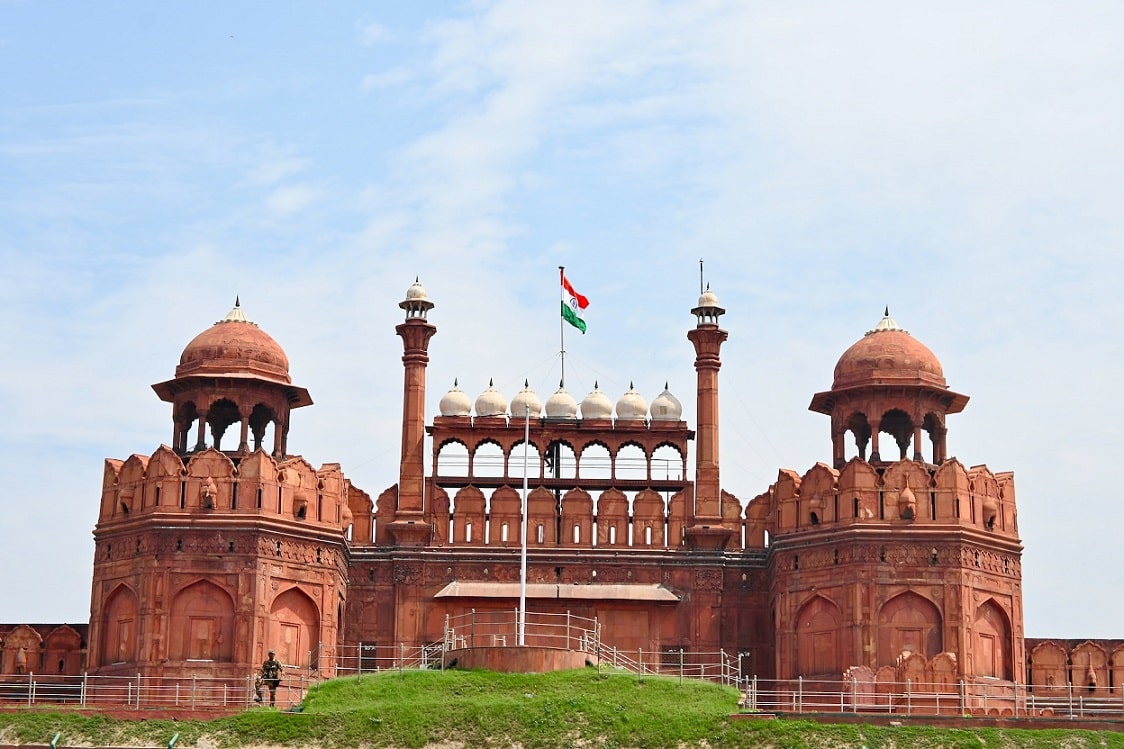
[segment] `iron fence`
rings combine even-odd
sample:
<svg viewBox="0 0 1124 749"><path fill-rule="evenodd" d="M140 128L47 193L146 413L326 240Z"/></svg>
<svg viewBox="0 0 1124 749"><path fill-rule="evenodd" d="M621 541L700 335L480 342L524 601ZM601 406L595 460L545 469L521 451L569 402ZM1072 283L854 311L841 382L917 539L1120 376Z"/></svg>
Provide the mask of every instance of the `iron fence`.
<svg viewBox="0 0 1124 749"><path fill-rule="evenodd" d="M202 710L248 707L255 704L255 674L239 678L199 676L183 678L138 675L133 676L47 675L30 673L25 675L0 675L0 706L45 705L103 708ZM276 692L277 705L283 708L295 706L302 701L310 685L309 675L295 670L292 676L286 672ZM268 690L262 686L264 701L269 702Z"/></svg>

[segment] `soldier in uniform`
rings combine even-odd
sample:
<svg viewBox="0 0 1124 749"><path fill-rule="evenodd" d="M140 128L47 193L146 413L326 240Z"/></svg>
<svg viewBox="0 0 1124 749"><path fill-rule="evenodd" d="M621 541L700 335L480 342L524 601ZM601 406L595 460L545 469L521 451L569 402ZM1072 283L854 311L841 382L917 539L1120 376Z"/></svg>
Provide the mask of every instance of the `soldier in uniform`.
<svg viewBox="0 0 1124 749"><path fill-rule="evenodd" d="M256 702L262 702L262 685L266 686L269 690L271 706L275 706L276 693L283 671L282 665L275 657L275 651L271 650L268 653L268 659L263 662L259 676L255 681Z"/></svg>

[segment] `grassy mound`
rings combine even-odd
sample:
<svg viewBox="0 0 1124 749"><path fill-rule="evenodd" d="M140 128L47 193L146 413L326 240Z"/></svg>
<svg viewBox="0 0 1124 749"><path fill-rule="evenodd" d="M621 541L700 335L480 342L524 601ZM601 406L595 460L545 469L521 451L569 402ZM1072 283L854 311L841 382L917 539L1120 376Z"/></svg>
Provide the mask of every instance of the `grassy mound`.
<svg viewBox="0 0 1124 749"><path fill-rule="evenodd" d="M736 711L737 691L706 683L615 674L605 676L588 669L547 674L525 675L472 671L386 673L326 682L309 694L300 713L285 713L259 708L211 721L127 721L58 712L24 711L0 714L0 743L47 743L56 732L63 732L62 745L165 747L173 734L180 734L177 746L259 747L270 746L341 748L348 747L418 748L427 746L543 749L611 747L759 747L824 749L842 747L942 749L992 747L1124 747L1123 734L1076 731L978 729L966 730L908 726L821 725L807 721L730 722L727 715Z"/></svg>

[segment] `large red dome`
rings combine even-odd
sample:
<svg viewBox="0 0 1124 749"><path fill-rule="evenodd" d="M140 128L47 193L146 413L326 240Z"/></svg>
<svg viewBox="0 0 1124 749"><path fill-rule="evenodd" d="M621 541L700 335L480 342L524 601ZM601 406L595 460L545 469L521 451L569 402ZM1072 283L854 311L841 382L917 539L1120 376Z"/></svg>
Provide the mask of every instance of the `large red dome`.
<svg viewBox="0 0 1124 749"><path fill-rule="evenodd" d="M933 352L907 332L899 328L887 312L880 324L845 351L835 367L833 390L872 384L899 384L926 385L948 388L941 365Z"/></svg>
<svg viewBox="0 0 1124 749"><path fill-rule="evenodd" d="M185 347L176 370L176 378L191 376L251 376L291 384L288 358L284 351L274 339L245 317L238 303L226 317L198 335Z"/></svg>

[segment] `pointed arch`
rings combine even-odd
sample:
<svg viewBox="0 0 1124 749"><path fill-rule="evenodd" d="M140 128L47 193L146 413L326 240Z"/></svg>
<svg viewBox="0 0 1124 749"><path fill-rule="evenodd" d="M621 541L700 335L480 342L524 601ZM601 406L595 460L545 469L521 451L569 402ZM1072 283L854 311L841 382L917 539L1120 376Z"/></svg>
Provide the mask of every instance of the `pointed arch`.
<svg viewBox="0 0 1124 749"><path fill-rule="evenodd" d="M597 532L597 546L625 547L630 545L629 530L628 499L624 493L616 489L609 489L602 493L597 500L596 510Z"/></svg>
<svg viewBox="0 0 1124 749"><path fill-rule="evenodd" d="M471 451L471 472L470 477L493 478L504 477L506 470L506 456L502 446L498 441L489 438L482 440L475 445Z"/></svg>
<svg viewBox="0 0 1124 749"><path fill-rule="evenodd" d="M137 594L127 585L119 584L106 599L102 611L102 628L100 665L104 666L122 663L131 663L137 661L137 633L139 625L139 608Z"/></svg>
<svg viewBox="0 0 1124 749"><path fill-rule="evenodd" d="M461 439L447 439L436 448L436 475L446 477L467 477L469 473L469 450L467 444Z"/></svg>
<svg viewBox="0 0 1124 749"><path fill-rule="evenodd" d="M320 610L314 600L300 588L294 586L280 593L274 600L270 610L269 630L267 636L268 647L276 652L277 657L286 667L317 668L318 646L320 639Z"/></svg>
<svg viewBox="0 0 1124 749"><path fill-rule="evenodd" d="M45 667L47 673L74 675L81 673L82 637L76 630L68 625L60 625L48 633L44 641Z"/></svg>
<svg viewBox="0 0 1124 749"><path fill-rule="evenodd" d="M802 676L838 676L842 674L845 660L841 649L843 624L842 612L835 603L821 595L816 594L800 607L795 619L796 674Z"/></svg>
<svg viewBox="0 0 1124 749"><path fill-rule="evenodd" d="M213 449L222 450L221 441L228 427L233 424L240 423L242 416L238 405L228 398L222 398L213 402L208 409L206 420L211 432Z"/></svg>
<svg viewBox="0 0 1124 749"><path fill-rule="evenodd" d="M450 540L453 545L483 545L485 538L486 504L485 496L479 488L472 486L461 488L455 495L453 502L453 536Z"/></svg>
<svg viewBox="0 0 1124 749"><path fill-rule="evenodd" d="M203 579L181 588L174 596L170 610L168 657L172 660L193 660L227 662L232 661L234 642L234 602L232 596L225 590L211 581Z"/></svg>
<svg viewBox="0 0 1124 749"><path fill-rule="evenodd" d="M897 454L880 455L881 460L892 462L898 460L905 460L909 458L909 448L914 437L915 425L912 417L904 410L897 408L892 408L883 413L879 420L878 428L880 433L888 434L893 438L898 448ZM880 453L888 453L884 445L880 445Z"/></svg>
<svg viewBox="0 0 1124 749"><path fill-rule="evenodd" d="M646 489L637 493L633 501L633 542L634 546L655 547L662 547L666 546L665 533L666 513L665 500L661 495L650 489Z"/></svg>
<svg viewBox="0 0 1124 749"><path fill-rule="evenodd" d="M993 599L989 598L977 608L973 626L974 652L974 667L976 676L994 677L1010 681L1013 677L1012 655L1013 651L1010 620L1003 608Z"/></svg>
<svg viewBox="0 0 1124 749"><path fill-rule="evenodd" d="M878 618L878 641L877 648L879 665L893 665L903 652L919 653L927 658L932 658L942 651L942 617L935 604L913 591L906 591L890 599L881 607Z"/></svg>
<svg viewBox="0 0 1124 749"><path fill-rule="evenodd" d="M1069 678L1068 673L1068 653L1060 644L1051 641L1047 641L1038 644L1030 653L1030 672L1031 690L1039 694L1060 693L1066 690Z"/></svg>
<svg viewBox="0 0 1124 749"><path fill-rule="evenodd" d="M800 517L798 521L799 526L817 525L826 520L834 521L838 519L835 514L836 504L835 500L838 471L819 461L803 477L800 484Z"/></svg>
<svg viewBox="0 0 1124 749"><path fill-rule="evenodd" d="M648 455L643 446L631 440L620 445L612 456L614 474L614 478L622 480L647 480L651 472L651 463ZM678 473L678 465L674 469ZM664 478L661 473L660 478Z"/></svg>

